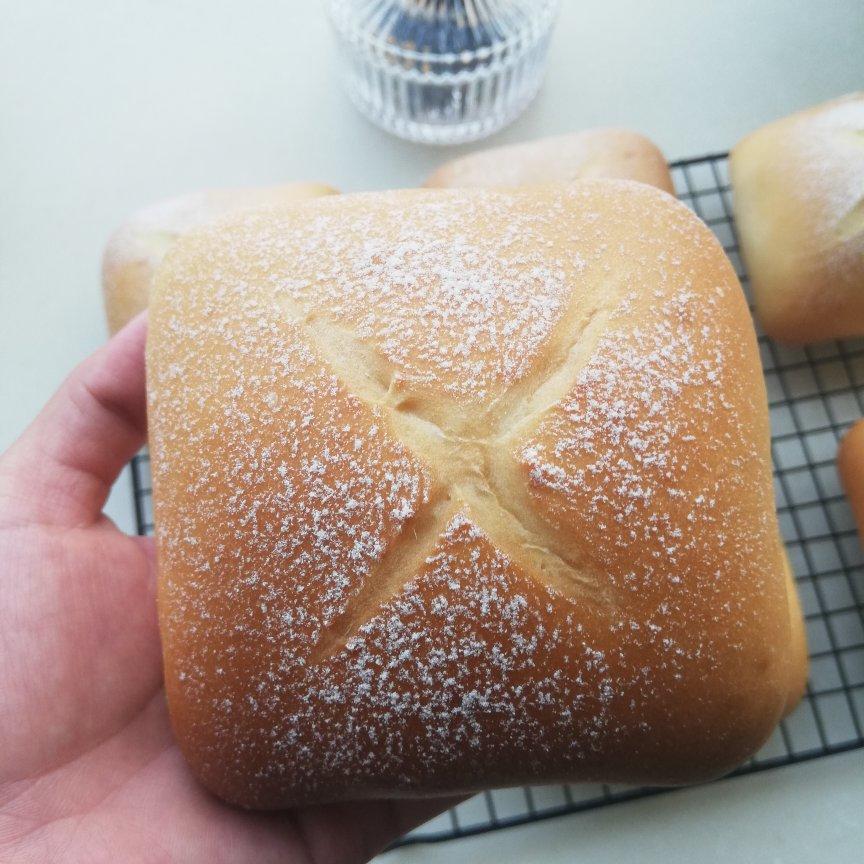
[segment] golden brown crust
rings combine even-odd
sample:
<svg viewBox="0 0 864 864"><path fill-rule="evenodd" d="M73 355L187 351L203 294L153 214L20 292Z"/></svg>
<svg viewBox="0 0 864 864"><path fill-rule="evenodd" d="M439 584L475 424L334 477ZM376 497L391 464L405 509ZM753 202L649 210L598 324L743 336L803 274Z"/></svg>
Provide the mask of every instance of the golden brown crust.
<svg viewBox="0 0 864 864"><path fill-rule="evenodd" d="M206 190L165 200L138 211L111 236L104 252L102 271L103 293L109 332L113 334L147 306L153 273L169 248L177 238L209 221L241 210L337 193L332 187L315 183L293 183L272 187L255 187Z"/></svg>
<svg viewBox="0 0 864 864"><path fill-rule="evenodd" d="M700 780L729 770L760 747L783 712L801 669L794 669L787 580L773 506L765 393L752 326L734 273L710 231L674 199L639 183L592 181L507 192L421 190L346 196L245 215L178 242L157 275L148 348L149 409L166 687L177 738L195 772L216 794L249 807L278 807L312 801L445 792L514 783L582 779L665 784Z"/></svg>
<svg viewBox="0 0 864 864"><path fill-rule="evenodd" d="M794 345L864 334L864 96L861 92L837 99L771 123L748 136L733 149L730 162L736 220L743 255L751 279L757 316L768 336Z"/></svg>
<svg viewBox="0 0 864 864"><path fill-rule="evenodd" d="M809 660L806 633L800 600L791 566L784 549L784 562L791 633L790 652L790 674L788 694L783 716L787 716L795 709L805 693L809 669Z"/></svg>
<svg viewBox="0 0 864 864"><path fill-rule="evenodd" d="M853 512L858 528L860 537L864 538L864 420L858 420L845 434L838 449L837 464L839 474L845 493Z"/></svg>
<svg viewBox="0 0 864 864"><path fill-rule="evenodd" d="M618 128L598 128L475 152L442 165L425 181L427 187L507 187L600 178L636 180L674 194L672 179L664 156L652 141L637 133Z"/></svg>

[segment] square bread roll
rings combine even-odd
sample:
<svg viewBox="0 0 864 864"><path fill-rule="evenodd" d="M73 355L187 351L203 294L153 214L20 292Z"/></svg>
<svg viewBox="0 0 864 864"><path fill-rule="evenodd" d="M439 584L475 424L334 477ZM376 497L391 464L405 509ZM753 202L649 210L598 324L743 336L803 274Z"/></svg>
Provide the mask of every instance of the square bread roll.
<svg viewBox="0 0 864 864"><path fill-rule="evenodd" d="M567 183L582 179L597 178L627 179L647 183L674 195L674 188L665 157L653 142L639 134L626 129L598 128L479 151L446 163L428 178L425 185L429 187L507 187L551 183Z"/></svg>
<svg viewBox="0 0 864 864"><path fill-rule="evenodd" d="M340 196L242 214L179 239L156 274L148 346L148 399L166 691L177 740L196 774L216 795L249 808L276 808L326 801L461 792L502 785L582 780L661 784L693 782L724 774L756 751L799 693L806 668L800 615L779 537L773 499L766 397L752 323L734 271L711 232L673 197L638 182L598 181L516 190L413 190Z"/></svg>
<svg viewBox="0 0 864 864"><path fill-rule="evenodd" d="M203 190L158 202L135 213L110 238L103 255L102 278L104 301L109 331L112 335L148 306L150 287L154 271L171 245L179 237L211 220L246 209L337 193L332 187L316 183L291 183L272 187L252 187Z"/></svg>
<svg viewBox="0 0 864 864"><path fill-rule="evenodd" d="M736 145L730 159L735 215L742 253L752 284L756 315L767 335L786 343L805 344L828 339L864 335L864 93L855 93L795 114L765 126Z"/></svg>

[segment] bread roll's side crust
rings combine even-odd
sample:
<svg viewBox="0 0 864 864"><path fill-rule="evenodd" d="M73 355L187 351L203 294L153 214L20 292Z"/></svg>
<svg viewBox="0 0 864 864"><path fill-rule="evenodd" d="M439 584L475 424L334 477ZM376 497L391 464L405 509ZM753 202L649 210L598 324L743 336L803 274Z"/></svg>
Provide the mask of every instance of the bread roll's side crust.
<svg viewBox="0 0 864 864"><path fill-rule="evenodd" d="M643 136L625 129L598 128L475 152L442 165L425 181L427 187L505 187L598 178L636 180L674 194L674 188L665 157L653 142Z"/></svg>
<svg viewBox="0 0 864 864"><path fill-rule="evenodd" d="M244 215L180 240L157 273L148 344L148 393L166 692L178 742L198 777L219 796L246 806L275 808L318 801L441 793L520 783L571 780L676 784L723 774L760 747L785 709L802 672L793 644L787 574L773 506L766 399L752 323L734 272L709 230L673 198L636 182L591 181L572 185L507 192L420 190L331 198Z"/></svg>
<svg viewBox="0 0 864 864"><path fill-rule="evenodd" d="M112 335L147 307L153 273L166 252L177 238L211 220L245 209L334 194L336 190L327 185L315 183L292 183L278 186L207 190L165 200L138 211L110 237L104 253L102 268L103 295L109 331Z"/></svg>
<svg viewBox="0 0 864 864"><path fill-rule="evenodd" d="M794 345L864 334L864 93L854 93L778 120L749 135L733 149L730 160L736 222L743 256L751 280L757 316L768 336Z"/></svg>
<svg viewBox="0 0 864 864"><path fill-rule="evenodd" d="M809 659L806 632L800 599L796 585L792 568L784 548L784 561L786 573L786 582L791 634L790 655L790 678L788 695L782 716L788 716L798 705L805 693L809 669Z"/></svg>
<svg viewBox="0 0 864 864"><path fill-rule="evenodd" d="M864 537L864 420L858 420L845 434L838 449L837 462L838 471L845 493L853 512L859 531L859 536Z"/></svg>

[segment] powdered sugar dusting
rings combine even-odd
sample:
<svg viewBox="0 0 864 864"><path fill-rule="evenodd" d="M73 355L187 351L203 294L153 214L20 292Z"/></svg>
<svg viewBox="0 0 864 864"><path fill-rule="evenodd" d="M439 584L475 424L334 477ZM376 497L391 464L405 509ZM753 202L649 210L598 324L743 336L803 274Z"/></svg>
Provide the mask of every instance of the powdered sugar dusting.
<svg viewBox="0 0 864 864"><path fill-rule="evenodd" d="M780 119L754 132L736 146L730 161L737 224L743 254L751 280L757 316L768 334L781 341L802 344L860 334L864 315L864 107L864 93L854 93Z"/></svg>
<svg viewBox="0 0 864 864"><path fill-rule="evenodd" d="M222 753L231 771L248 783L251 797L268 788L301 788L313 798L317 790L384 789L457 788L468 770L496 782L518 771L529 776L590 766L611 755L610 742L629 727L644 731L647 722L638 713L643 672L621 674L622 642L611 659L606 650L610 630L630 640L633 630L615 615L594 622L577 604L540 587L491 546L485 536L464 512L452 519L421 573L364 625L339 654L320 667L267 678L253 706L240 705L217 715L235 724L251 724L272 754L249 781L247 754ZM224 698L216 691L209 696L217 706L224 706ZM633 717L622 726L621 711ZM613 722L613 705L620 705Z"/></svg>
<svg viewBox="0 0 864 864"><path fill-rule="evenodd" d="M552 598L515 571L506 557L492 548L482 531L461 513L449 523L434 554L427 560L423 572L361 629L303 698L313 710L324 691L348 713L348 726L356 731L350 741L327 749L326 772L338 776L350 771L373 776L390 773L401 788L412 788L419 780L407 766L415 763L447 770L464 770L465 759L479 767L497 751L530 753L550 719L568 737L574 760L597 739L607 721L604 709L612 697L602 652L585 645L578 649L590 662L570 679L554 661L574 625L572 613L555 622L548 608ZM362 717L376 716L375 747L369 747ZM416 724L423 732L411 742L412 753L404 753L407 730ZM591 711L573 709L586 700L591 701Z"/></svg>
<svg viewBox="0 0 864 864"><path fill-rule="evenodd" d="M823 110L793 119L783 147L798 149L796 183L787 191L815 211L812 221L813 230L822 234L825 241L830 241L838 223L864 201L864 96L839 101Z"/></svg>
<svg viewBox="0 0 864 864"><path fill-rule="evenodd" d="M776 545L766 454L738 418L764 418L763 393L741 381L740 369L755 370L755 346L741 335L742 300L730 274L709 285L696 277L716 253L691 216L648 188L611 185L556 191L533 210L504 195L386 195L387 209L369 207L363 196L301 210L247 215L226 230L200 234L172 259L154 305L150 362L151 432L168 694L187 731L182 744L213 788L247 804L276 804L460 787L571 776L660 781L690 776L716 757L704 754L709 739L721 766L739 745L727 718L732 703L743 717L776 697L746 663L753 654L773 670L777 623ZM551 530L567 532L613 589L604 603L585 592L552 589L541 572L526 572L466 502L392 432L391 407L354 397L322 359L305 325L322 315L374 346L409 395L430 393L459 417L479 413L531 370L570 302L597 308L612 255L628 262L606 298L610 324L568 393L514 439L473 439L474 450L512 446L534 506ZM432 537L383 599L366 590L431 525ZM661 225L687 257L642 230ZM479 236L452 222L467 213ZM757 484L764 496L740 495L744 483ZM729 458L725 473L717 474L717 453ZM453 517L437 523L439 504Z"/></svg>
<svg viewBox="0 0 864 864"><path fill-rule="evenodd" d="M271 219L250 217L233 238L239 256L253 255L260 270L267 273L272 288L308 311L320 309L381 352L405 387L416 389L430 388L478 400L500 392L526 373L569 302L572 283L583 265L577 256L538 247L536 240L554 214L529 214L506 198L468 198L460 203L457 228L451 199L431 197L419 203L392 192L386 211L368 212L358 206L349 221L342 206L319 207L307 222L292 221L290 228ZM494 220L507 226L492 238L481 229Z"/></svg>
<svg viewBox="0 0 864 864"><path fill-rule="evenodd" d="M304 659L326 628L363 586L384 553L428 496L429 477L416 459L388 435L379 414L345 392L290 325L261 307L253 292L215 276L216 287L182 296L181 306L208 310L200 325L191 325L189 314L169 315L165 326L175 334L172 363L151 371L152 452L159 547L163 572L169 574L164 589L181 617L190 613L186 599L199 591L200 614L209 635L230 625L242 632L260 618L269 623L259 637L284 642L294 663ZM223 604L226 618L211 622L204 608L212 603ZM189 381L195 381L196 420L187 413ZM173 583L170 573L198 573L192 582ZM207 340L211 347L203 354L198 347ZM187 461L181 466L176 459L181 452Z"/></svg>
<svg viewBox="0 0 864 864"><path fill-rule="evenodd" d="M699 605L697 597L720 593L727 595L722 610L714 609L714 615L744 614L755 593L764 588L762 571L755 571L752 584L740 585L740 574L761 557L765 571L772 574L770 558L773 523L764 453L767 428L755 429L740 418L758 416L761 388L749 385L730 391L728 368L743 363L744 347L724 322L724 287L706 296L686 289L659 303L653 317L606 333L578 377L573 392L554 409L519 453L535 502L550 519L562 525L581 525L587 554L602 564L619 589L635 595L653 617L662 609L675 609L684 621L686 608ZM751 506L754 490L762 504L753 515L742 519L741 501Z"/></svg>

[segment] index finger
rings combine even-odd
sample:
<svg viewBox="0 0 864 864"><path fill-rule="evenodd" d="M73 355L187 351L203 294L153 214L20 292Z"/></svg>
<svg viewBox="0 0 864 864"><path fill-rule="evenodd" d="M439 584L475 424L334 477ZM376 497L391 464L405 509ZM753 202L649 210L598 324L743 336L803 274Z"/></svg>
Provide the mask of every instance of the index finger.
<svg viewBox="0 0 864 864"><path fill-rule="evenodd" d="M126 463L146 440L146 406L144 353L147 325L146 312L135 318L102 347L76 367L36 418L0 461L0 520L5 524L41 523L67 527L88 524L98 519L112 484Z"/></svg>

